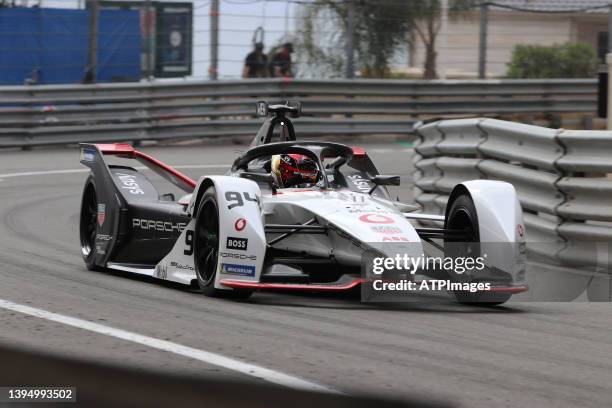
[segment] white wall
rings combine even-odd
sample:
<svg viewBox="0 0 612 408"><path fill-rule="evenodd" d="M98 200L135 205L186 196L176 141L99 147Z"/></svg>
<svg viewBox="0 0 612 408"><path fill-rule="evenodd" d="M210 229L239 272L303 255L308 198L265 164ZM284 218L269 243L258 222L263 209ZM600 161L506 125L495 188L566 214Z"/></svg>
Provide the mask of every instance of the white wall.
<svg viewBox="0 0 612 408"><path fill-rule="evenodd" d="M507 12L489 10L487 62L487 76L498 77L505 76L507 69L507 64L510 60L513 48L518 44L531 44L550 45L563 43L577 40L579 32L573 23L575 16L567 15L553 15ZM479 27L479 13L472 13L463 18L449 21L449 35L447 39L447 48L437 47L438 55L438 70L439 74L445 69L450 76L465 74L476 77L478 71ZM422 43L418 40L414 64L418 68L423 66L424 55ZM591 17L597 21L606 20L607 15ZM442 53L446 53L445 58L440 57Z"/></svg>

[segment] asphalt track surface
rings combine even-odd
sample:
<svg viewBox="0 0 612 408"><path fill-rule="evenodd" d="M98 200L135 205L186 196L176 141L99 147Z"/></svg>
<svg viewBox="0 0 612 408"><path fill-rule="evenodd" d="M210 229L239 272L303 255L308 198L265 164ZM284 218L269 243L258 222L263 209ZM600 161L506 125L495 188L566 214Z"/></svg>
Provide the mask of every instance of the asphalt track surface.
<svg viewBox="0 0 612 408"><path fill-rule="evenodd" d="M207 298L197 290L121 273L87 272L81 259L78 241L78 216L81 191L86 175L78 161L78 150L53 148L23 152L15 150L0 151L0 299L198 349L257 365L351 394L366 392L384 396L433 398L469 407L513 406L534 407L609 407L612 400L612 311L609 303L514 303L498 308L472 308L448 302L395 305L362 304L356 297L302 294L256 293L247 303ZM128 365L142 369L159 369L172 373L204 375L257 382L252 376L175 353L5 309L0 309L0 341L73 356ZM171 164L184 166L183 171L194 178L204 174L222 174L226 168L211 165L228 165L242 145L198 145L178 147L154 147L141 149ZM408 200L411 195L411 150L391 142L383 144L361 143L385 173L402 175L401 199ZM184 168L203 165L207 168Z"/></svg>

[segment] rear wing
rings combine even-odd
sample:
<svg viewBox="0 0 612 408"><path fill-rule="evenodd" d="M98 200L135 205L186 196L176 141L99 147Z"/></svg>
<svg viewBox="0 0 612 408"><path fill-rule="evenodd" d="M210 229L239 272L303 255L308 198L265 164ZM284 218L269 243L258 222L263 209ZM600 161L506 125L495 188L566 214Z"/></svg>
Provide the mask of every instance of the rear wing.
<svg viewBox="0 0 612 408"><path fill-rule="evenodd" d="M130 144L121 143L111 144L87 144L81 143L80 162L93 170L94 170L94 163L98 160L104 162L103 155L113 155L123 158L136 160L163 178L187 193L192 193L196 185L195 181L172 167L144 153L134 149Z"/></svg>

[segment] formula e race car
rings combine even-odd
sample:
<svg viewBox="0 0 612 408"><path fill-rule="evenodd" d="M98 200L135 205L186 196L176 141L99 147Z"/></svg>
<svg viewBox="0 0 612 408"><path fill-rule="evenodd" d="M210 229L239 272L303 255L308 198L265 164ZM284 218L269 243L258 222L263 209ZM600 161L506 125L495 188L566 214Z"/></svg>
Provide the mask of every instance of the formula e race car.
<svg viewBox="0 0 612 408"><path fill-rule="evenodd" d="M522 244L503 251L491 251L487 264L493 278L490 290L457 294L461 302L502 303L515 293L527 290L524 281L524 248L522 212L514 188L506 182L483 180L460 183L451 192L444 216L422 214L419 206L392 201L387 186L399 185L399 177L380 174L370 158L363 149L336 143L317 141L297 141L291 118L300 116L301 105L295 101L272 105L260 101L257 107L257 115L265 118L249 149L237 157L226 175L203 176L195 181L173 168L127 144L81 144L80 162L91 169L83 190L80 220L80 239L82 254L88 270L111 269L136 273L189 285L199 285L205 295L243 298L258 290L348 291L365 283L362 267L363 256L368 251L392 257L398 253L398 245L411 254L422 253L426 244L445 252L451 243L467 242L471 251L483 242ZM173 194L162 194L143 170L147 168L185 193L177 200ZM108 163L112 160L134 159L145 167L136 167ZM463 274L452 279L474 281L479 278L474 274ZM463 255L455 251L454 258Z"/></svg>

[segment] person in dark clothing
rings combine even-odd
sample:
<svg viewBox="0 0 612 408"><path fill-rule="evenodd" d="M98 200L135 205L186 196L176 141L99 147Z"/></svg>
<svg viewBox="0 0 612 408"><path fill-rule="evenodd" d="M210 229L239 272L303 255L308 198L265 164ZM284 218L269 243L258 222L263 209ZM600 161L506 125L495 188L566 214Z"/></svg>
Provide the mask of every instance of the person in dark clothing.
<svg viewBox="0 0 612 408"><path fill-rule="evenodd" d="M263 52L264 44L260 42L255 44L255 50L248 54L245 60L242 77L245 78L258 78L267 77L268 71L267 72L268 63L268 59L267 55Z"/></svg>
<svg viewBox="0 0 612 408"><path fill-rule="evenodd" d="M292 43L285 43L279 52L274 55L271 62L271 73L273 77L293 77L292 66L291 53L293 53L293 48Z"/></svg>

